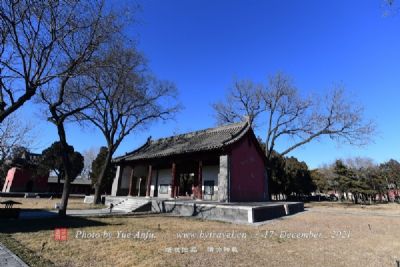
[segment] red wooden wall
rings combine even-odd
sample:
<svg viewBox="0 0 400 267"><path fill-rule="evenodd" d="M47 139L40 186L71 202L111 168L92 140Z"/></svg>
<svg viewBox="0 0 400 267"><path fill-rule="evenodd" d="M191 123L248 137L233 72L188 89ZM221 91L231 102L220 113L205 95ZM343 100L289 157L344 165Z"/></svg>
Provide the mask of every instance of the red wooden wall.
<svg viewBox="0 0 400 267"><path fill-rule="evenodd" d="M31 179L33 181L32 188L31 192L43 192L47 191L47 182L48 176L43 176L33 177L32 173L30 170L18 168L13 166L8 172L4 185L4 190L7 184L7 188L11 183L10 192L26 192L28 183Z"/></svg>
<svg viewBox="0 0 400 267"><path fill-rule="evenodd" d="M239 201L265 201L267 196L266 188L265 169L265 165L264 156L262 152L259 148L254 136L250 133L249 133L232 147L230 162L231 169L230 178L230 191L231 189L230 198L230 202Z"/></svg>

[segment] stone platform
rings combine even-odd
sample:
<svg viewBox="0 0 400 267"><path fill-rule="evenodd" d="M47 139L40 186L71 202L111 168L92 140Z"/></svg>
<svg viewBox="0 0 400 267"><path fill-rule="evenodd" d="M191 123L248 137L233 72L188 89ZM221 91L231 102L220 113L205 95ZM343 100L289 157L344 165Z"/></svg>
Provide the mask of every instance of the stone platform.
<svg viewBox="0 0 400 267"><path fill-rule="evenodd" d="M275 219L280 217L294 214L298 212L304 211L304 206L302 202L262 202L246 203L242 202L238 203L222 203L214 202L192 201L186 201L172 200L162 201L152 200L152 210L176 214L182 216L190 216L204 219L224 221L238 223L252 223L261 222L266 220Z"/></svg>
<svg viewBox="0 0 400 267"><path fill-rule="evenodd" d="M150 201L152 205L148 205L148 211L173 214L179 216L194 217L211 220L216 220L237 223L255 223L290 215L304 211L304 204L301 202L241 202L223 203L212 201L201 201L197 200L150 198L140 197L118 197L106 196L106 204L115 203L127 198L131 199L146 200Z"/></svg>

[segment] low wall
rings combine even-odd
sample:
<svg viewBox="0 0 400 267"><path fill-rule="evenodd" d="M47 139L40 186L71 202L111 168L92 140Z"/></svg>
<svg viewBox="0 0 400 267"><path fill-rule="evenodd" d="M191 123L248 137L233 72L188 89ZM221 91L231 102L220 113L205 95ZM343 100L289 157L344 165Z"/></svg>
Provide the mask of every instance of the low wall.
<svg viewBox="0 0 400 267"><path fill-rule="evenodd" d="M253 216L253 222L259 222L267 220L269 220L285 216L287 215L285 209L284 205L275 205L271 206L257 207L253 208L253 213L252 218Z"/></svg>
<svg viewBox="0 0 400 267"><path fill-rule="evenodd" d="M299 212L303 212L304 210L304 203L302 202L294 202L296 203L291 203L287 204L288 210L288 211L287 215L291 215Z"/></svg>
<svg viewBox="0 0 400 267"><path fill-rule="evenodd" d="M151 211L165 213L170 213L182 216L195 217L204 219L224 221L236 223L251 223L260 222L294 214L299 212L304 211L304 204L301 202L285 203L261 203L257 206L241 205L226 205L217 203L215 204L203 204L200 202L185 202L158 200L152 200Z"/></svg>
<svg viewBox="0 0 400 267"><path fill-rule="evenodd" d="M205 202L199 201L192 201L152 198L142 198L151 201L150 205L144 206L142 211L148 211L160 213L168 213L180 216L190 217L194 217L203 219L223 221L235 223L255 223L278 218L285 216L292 215L299 212L304 211L304 204L301 202L274 202L232 203ZM105 203L107 206L111 203L116 204L128 198L126 197L120 197L106 196ZM85 199L85 203L91 203L93 200L93 196L87 196Z"/></svg>
<svg viewBox="0 0 400 267"><path fill-rule="evenodd" d="M205 204L189 202L167 201L161 201L153 200L151 208L153 212L171 213L177 215L191 217L195 217L205 219L226 221L233 222L248 222L249 207L237 207L227 206L215 204Z"/></svg>
<svg viewBox="0 0 400 267"><path fill-rule="evenodd" d="M289 215L292 215L296 213L304 211L304 203L300 202L295 202L291 203L272 203L269 205L262 206L256 207L253 208L253 222L259 222L263 221L277 218Z"/></svg>

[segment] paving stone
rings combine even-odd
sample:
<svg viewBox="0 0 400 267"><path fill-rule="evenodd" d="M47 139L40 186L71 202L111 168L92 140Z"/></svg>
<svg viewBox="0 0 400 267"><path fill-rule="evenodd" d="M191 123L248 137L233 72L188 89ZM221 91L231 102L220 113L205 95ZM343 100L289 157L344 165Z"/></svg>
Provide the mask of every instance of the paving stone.
<svg viewBox="0 0 400 267"><path fill-rule="evenodd" d="M22 261L22 260L9 250L6 248L0 243L0 266L3 267L30 267Z"/></svg>

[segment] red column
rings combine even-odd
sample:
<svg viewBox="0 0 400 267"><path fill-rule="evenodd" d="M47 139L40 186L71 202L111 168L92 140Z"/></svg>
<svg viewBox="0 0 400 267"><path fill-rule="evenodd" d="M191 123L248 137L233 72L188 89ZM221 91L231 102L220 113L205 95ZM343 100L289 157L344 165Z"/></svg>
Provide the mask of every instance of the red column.
<svg viewBox="0 0 400 267"><path fill-rule="evenodd" d="M172 186L171 191L171 198L174 198L176 195L176 176L175 178L176 174L176 164L174 163L172 163L172 173L171 171L172 178L171 182Z"/></svg>
<svg viewBox="0 0 400 267"><path fill-rule="evenodd" d="M128 195L131 196L133 196L133 190L134 188L133 189L134 184L133 186L134 174L134 168L132 165L132 169L130 178L129 191Z"/></svg>
<svg viewBox="0 0 400 267"><path fill-rule="evenodd" d="M149 165L148 170L147 182L146 187L146 196L149 197L150 197L151 186L152 174L152 165Z"/></svg>
<svg viewBox="0 0 400 267"><path fill-rule="evenodd" d="M202 161L199 161L198 176L198 181L199 193L199 197L201 200L203 195L202 188L202 183L203 185L202 179L203 181L202 176Z"/></svg>

